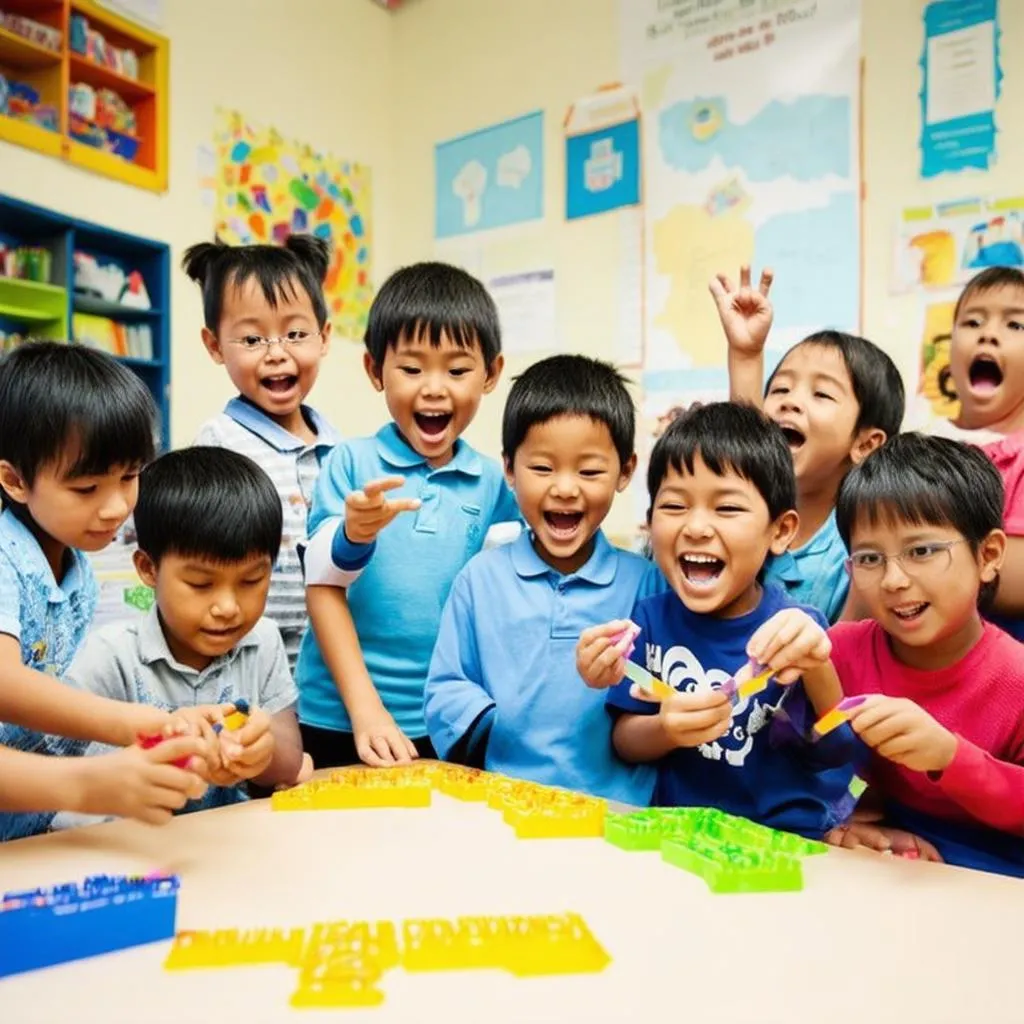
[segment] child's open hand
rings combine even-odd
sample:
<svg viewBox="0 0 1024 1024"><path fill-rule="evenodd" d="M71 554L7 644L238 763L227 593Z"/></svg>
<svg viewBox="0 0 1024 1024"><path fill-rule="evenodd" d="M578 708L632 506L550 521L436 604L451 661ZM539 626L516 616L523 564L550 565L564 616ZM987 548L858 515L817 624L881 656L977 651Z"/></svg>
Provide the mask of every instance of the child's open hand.
<svg viewBox="0 0 1024 1024"><path fill-rule="evenodd" d="M661 702L659 712L660 721L664 732L677 747L695 747L716 741L730 729L733 708L727 696L717 689L677 693Z"/></svg>
<svg viewBox="0 0 1024 1024"><path fill-rule="evenodd" d="M789 608L776 613L756 631L747 646L748 656L758 664L771 668L776 679L783 685L795 682L803 673L824 667L828 662L831 652L831 643L825 630L803 611L796 608Z"/></svg>
<svg viewBox="0 0 1024 1024"><path fill-rule="evenodd" d="M825 835L824 841L831 845L848 849L866 849L881 853L890 853L897 856L939 863L943 862L941 855L933 844L912 833L876 822L852 820L843 825L836 827Z"/></svg>
<svg viewBox="0 0 1024 1024"><path fill-rule="evenodd" d="M391 715L382 707L370 713L352 713L353 732L357 753L363 762L372 767L388 767L398 764L407 764L418 757L417 749L397 725Z"/></svg>
<svg viewBox="0 0 1024 1024"><path fill-rule="evenodd" d="M235 731L224 730L220 734L223 768L232 774L234 783L259 777L267 770L274 756L275 744L271 726L271 717L264 711L252 707L245 723Z"/></svg>
<svg viewBox="0 0 1024 1024"><path fill-rule="evenodd" d="M626 635L617 643L613 643L614 639L632 624L627 620L617 620L589 628L582 632L576 645L576 667L579 674L588 687L606 689L619 683L625 675L625 658L629 645L629 639Z"/></svg>
<svg viewBox="0 0 1024 1024"><path fill-rule="evenodd" d="M85 814L132 818L152 824L163 824L189 800L201 798L206 791L206 784L193 768L201 766L205 753L201 738L194 736L174 736L148 749L134 746L109 754L78 759L79 792L71 808ZM177 767L174 762L185 759L192 760L188 768Z"/></svg>
<svg viewBox="0 0 1024 1024"><path fill-rule="evenodd" d="M942 772L949 766L957 752L957 737L910 699L872 695L849 713L849 721L853 729L868 746L887 759L915 771L928 772Z"/></svg>
<svg viewBox="0 0 1024 1024"><path fill-rule="evenodd" d="M346 537L352 544L368 544L373 542L381 530L385 527L401 512L418 510L421 503L419 499L411 498L386 499L383 494L402 485L405 479L401 475L373 480L365 484L361 490L351 492L346 496L344 528Z"/></svg>
<svg viewBox="0 0 1024 1024"><path fill-rule="evenodd" d="M773 319L773 309L768 297L773 280L773 272L766 267L762 272L758 288L751 288L751 273L749 265L740 267L739 287L735 288L731 280L724 274L719 274L710 283L710 291L716 303L724 332L730 349L746 355L759 355L763 350Z"/></svg>

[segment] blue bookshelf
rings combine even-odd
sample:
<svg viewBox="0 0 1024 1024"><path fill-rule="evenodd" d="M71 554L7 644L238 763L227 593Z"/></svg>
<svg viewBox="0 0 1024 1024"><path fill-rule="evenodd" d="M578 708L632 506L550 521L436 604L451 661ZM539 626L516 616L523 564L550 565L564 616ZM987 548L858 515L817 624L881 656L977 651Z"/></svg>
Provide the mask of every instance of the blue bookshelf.
<svg viewBox="0 0 1024 1024"><path fill-rule="evenodd" d="M0 346L18 338L45 338L78 342L75 332L91 334L86 328L96 317L120 326L112 333L117 339L115 355L147 385L159 410L162 447L169 448L170 344L170 249L166 244L126 233L17 200L0 194ZM137 308L93 290L85 293L76 289L76 253L85 254L100 268L118 268L125 276L137 271L143 280L150 308ZM27 247L50 254L44 258L49 265L45 280L30 280L6 275L4 262L7 252ZM116 270L109 276L116 281Z"/></svg>

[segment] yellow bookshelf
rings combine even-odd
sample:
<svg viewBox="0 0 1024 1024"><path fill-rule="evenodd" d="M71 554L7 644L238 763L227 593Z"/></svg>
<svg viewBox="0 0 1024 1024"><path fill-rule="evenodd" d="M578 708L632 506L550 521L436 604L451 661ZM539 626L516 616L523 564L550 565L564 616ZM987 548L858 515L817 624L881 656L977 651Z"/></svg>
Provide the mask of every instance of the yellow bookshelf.
<svg viewBox="0 0 1024 1024"><path fill-rule="evenodd" d="M52 131L25 120L0 114L0 139L58 158L94 173L154 192L166 191L168 176L168 97L169 41L89 0L0 0L0 11L29 18L61 32L60 50L54 50L17 34L0 24L0 73L10 81L24 82L39 92L42 102L54 105L58 113L58 131ZM131 160L85 143L72 135L69 111L69 88L79 83L116 92L134 111L137 127L138 148ZM138 59L138 78L127 76L70 49L70 27L73 14L86 18L90 28L100 32L111 46L135 51Z"/></svg>

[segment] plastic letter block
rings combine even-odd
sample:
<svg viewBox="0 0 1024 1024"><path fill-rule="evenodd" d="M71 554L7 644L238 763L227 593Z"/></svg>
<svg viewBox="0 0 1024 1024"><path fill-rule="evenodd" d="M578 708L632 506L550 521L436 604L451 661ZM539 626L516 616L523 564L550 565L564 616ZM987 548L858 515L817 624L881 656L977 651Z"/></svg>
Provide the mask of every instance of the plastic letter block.
<svg viewBox="0 0 1024 1024"><path fill-rule="evenodd" d="M740 847L729 844L716 845L698 840L669 840L662 843L662 856L665 861L702 878L714 894L797 891L803 888L802 866L799 860L791 856L766 852L745 852Z"/></svg>
<svg viewBox="0 0 1024 1024"><path fill-rule="evenodd" d="M149 877L92 876L79 883L69 883L51 888L8 893L0 906L0 977L172 938L175 930L178 884L177 876L154 875Z"/></svg>
<svg viewBox="0 0 1024 1024"><path fill-rule="evenodd" d="M367 769L347 772L335 772L327 779L319 779L291 789L275 792L271 799L273 811L314 810L333 810L406 807L425 807L431 804L432 786L429 776L406 774L400 769Z"/></svg>
<svg viewBox="0 0 1024 1024"><path fill-rule="evenodd" d="M295 1008L375 1006L383 1002L385 994L377 985L385 973L398 964L399 957L394 926L389 922L340 922L320 923L314 926L303 954L298 985L289 1002Z"/></svg>
<svg viewBox="0 0 1024 1024"><path fill-rule="evenodd" d="M609 964L611 959L589 930L578 914L508 918L510 935L504 967L516 976L529 976L599 972Z"/></svg>
<svg viewBox="0 0 1024 1024"><path fill-rule="evenodd" d="M183 931L178 934L164 965L167 970L178 970L268 964L299 965L305 940L304 929L261 928L248 930L226 929L211 931Z"/></svg>

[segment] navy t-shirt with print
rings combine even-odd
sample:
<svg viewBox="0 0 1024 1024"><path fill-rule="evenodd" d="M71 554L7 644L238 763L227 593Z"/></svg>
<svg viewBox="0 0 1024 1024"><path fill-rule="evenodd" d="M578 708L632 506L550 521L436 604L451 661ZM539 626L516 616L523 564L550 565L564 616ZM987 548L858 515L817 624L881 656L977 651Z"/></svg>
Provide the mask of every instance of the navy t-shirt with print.
<svg viewBox="0 0 1024 1024"><path fill-rule="evenodd" d="M735 709L731 730L714 743L672 751L658 762L658 775L652 804L663 806L710 806L778 828L818 838L846 817L851 807L849 788L853 767L818 769L811 749L793 731L770 728L780 707L798 721L807 720L807 698L800 683L785 687L773 680L765 690L740 702ZM756 609L738 618L716 618L691 612L672 591L638 601L631 617L642 630L631 659L682 692L718 688L747 662L746 645L761 624L786 607L800 607L824 628L828 625L816 609L794 604L778 587L768 584ZM607 699L610 713L657 714L659 705L633 699L628 678L609 692Z"/></svg>

